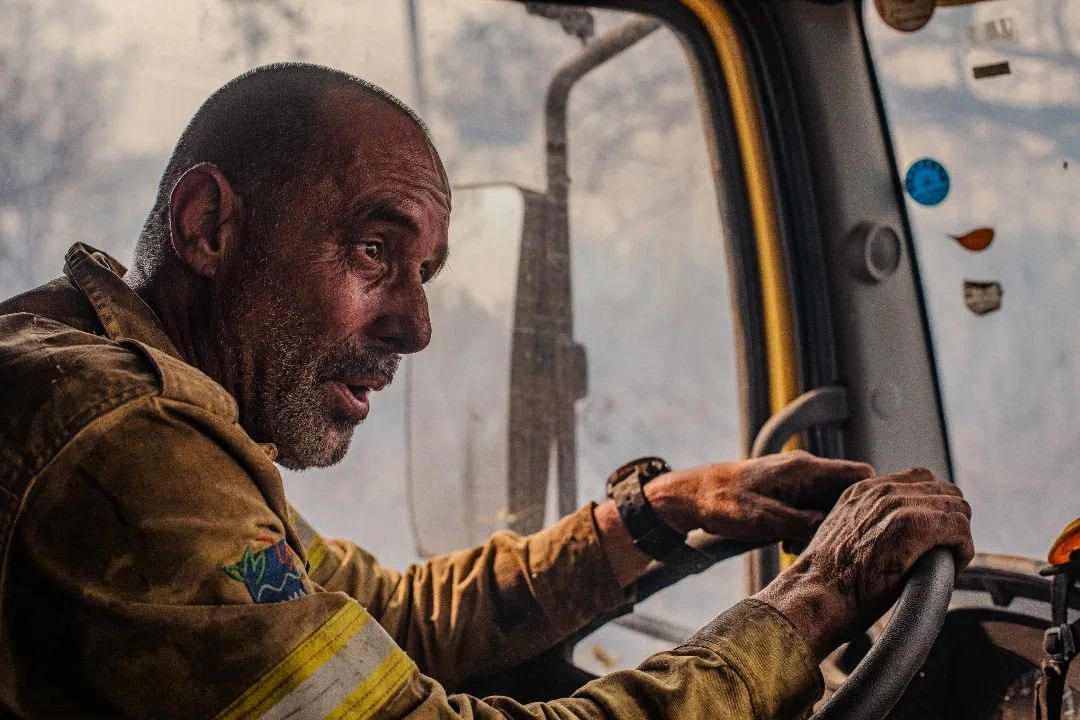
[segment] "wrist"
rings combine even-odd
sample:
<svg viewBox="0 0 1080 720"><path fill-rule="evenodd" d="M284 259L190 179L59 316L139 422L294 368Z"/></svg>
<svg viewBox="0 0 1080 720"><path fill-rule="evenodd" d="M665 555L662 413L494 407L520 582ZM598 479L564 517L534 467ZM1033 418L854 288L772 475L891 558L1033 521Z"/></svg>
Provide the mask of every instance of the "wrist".
<svg viewBox="0 0 1080 720"><path fill-rule="evenodd" d="M681 567L689 572L698 572L713 563L710 556L687 544L686 538L689 527L683 528L674 525L657 511L646 494L648 487L659 481L661 490L654 497L675 497L664 489L671 488L662 481L672 472L664 460L654 457L645 457L623 464L610 475L607 482L607 492L615 507L634 548L651 558L667 565ZM673 504L667 503L667 518L677 518L680 514L671 512Z"/></svg>
<svg viewBox="0 0 1080 720"><path fill-rule="evenodd" d="M648 556L636 549L613 501L609 500L594 506L593 514L603 550L614 575L621 588L626 588L636 581L648 566L651 560Z"/></svg>
<svg viewBox="0 0 1080 720"><path fill-rule="evenodd" d="M820 662L846 639L855 614L847 597L834 588L833 584L797 563L776 578L765 588L753 597L770 605L786 617L804 639Z"/></svg>

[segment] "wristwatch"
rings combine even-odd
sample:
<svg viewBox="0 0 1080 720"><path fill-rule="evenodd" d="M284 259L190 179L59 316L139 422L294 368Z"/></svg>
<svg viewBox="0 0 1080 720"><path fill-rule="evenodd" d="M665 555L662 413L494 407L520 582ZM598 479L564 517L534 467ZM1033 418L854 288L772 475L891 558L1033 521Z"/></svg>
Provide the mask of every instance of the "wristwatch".
<svg viewBox="0 0 1080 720"><path fill-rule="evenodd" d="M713 564L710 557L684 543L687 536L661 520L646 498L643 488L651 480L671 470L667 462L657 457L644 457L628 462L617 469L607 478L607 494L615 503L623 523L631 537L635 548L666 565L683 566L695 573Z"/></svg>

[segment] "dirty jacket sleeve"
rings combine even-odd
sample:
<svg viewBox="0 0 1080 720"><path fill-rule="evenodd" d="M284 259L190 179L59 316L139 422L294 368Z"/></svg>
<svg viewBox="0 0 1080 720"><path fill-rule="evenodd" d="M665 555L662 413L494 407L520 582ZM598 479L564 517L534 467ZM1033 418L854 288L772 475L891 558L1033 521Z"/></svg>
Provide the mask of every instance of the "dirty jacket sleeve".
<svg viewBox="0 0 1080 720"><path fill-rule="evenodd" d="M290 507L291 518L305 547L311 579L327 591L343 591L363 604L422 670L447 684L511 667L551 647L599 615L630 604L630 595L620 589L600 544L590 505L546 529L525 538L509 531L496 532L485 544L410 566L402 573L382 567L371 555L347 540L325 540Z"/></svg>
<svg viewBox="0 0 1080 720"><path fill-rule="evenodd" d="M480 699L447 693L423 671L354 597L319 586L305 571L303 544L289 522L279 478L265 454L238 427L202 407L161 396L145 396L95 419L66 446L40 475L24 509L10 562L19 589L9 595L5 616L14 619L11 646L23 674L16 703L27 716L171 718L221 717L364 718L531 718L674 717L755 718L802 716L820 691L820 676L806 647L784 618L764 604L745 601L679 649L650 657L638 669L600 678L567 699L523 706L507 698ZM421 657L447 640L454 662L484 664L498 648L499 629L481 633L482 643L470 648L468 626L490 616L512 639L516 622L535 628L542 644L568 630L564 620L547 616L564 608L550 583L562 578L558 544L506 535L480 548L411 571L368 598L410 648L421 647ZM588 554L594 541L583 517L572 517L554 533L570 536L566 552ZM514 607L499 608L502 591L544 618L516 620Z"/></svg>

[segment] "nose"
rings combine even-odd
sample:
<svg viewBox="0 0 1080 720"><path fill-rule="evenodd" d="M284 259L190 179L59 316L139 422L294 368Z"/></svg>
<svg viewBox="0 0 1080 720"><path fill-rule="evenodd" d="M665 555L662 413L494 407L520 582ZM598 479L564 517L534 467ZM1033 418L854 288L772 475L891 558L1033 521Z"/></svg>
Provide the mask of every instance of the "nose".
<svg viewBox="0 0 1080 720"><path fill-rule="evenodd" d="M396 283L389 291L384 306L384 311L376 317L368 332L385 347L398 354L415 353L425 348L430 343L431 327L427 298L423 285L417 281Z"/></svg>

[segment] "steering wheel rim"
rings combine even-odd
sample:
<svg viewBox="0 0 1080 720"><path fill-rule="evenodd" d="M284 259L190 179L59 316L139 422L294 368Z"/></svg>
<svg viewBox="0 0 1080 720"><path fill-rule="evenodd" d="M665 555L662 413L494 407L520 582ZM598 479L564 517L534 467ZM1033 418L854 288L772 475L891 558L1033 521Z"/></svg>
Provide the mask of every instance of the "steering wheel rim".
<svg viewBox="0 0 1080 720"><path fill-rule="evenodd" d="M955 562L950 549L940 547L932 550L917 561L911 572L887 626L869 651L841 686L813 716L811 720L881 720L892 710L926 659L944 624L955 580Z"/></svg>

